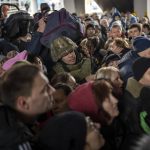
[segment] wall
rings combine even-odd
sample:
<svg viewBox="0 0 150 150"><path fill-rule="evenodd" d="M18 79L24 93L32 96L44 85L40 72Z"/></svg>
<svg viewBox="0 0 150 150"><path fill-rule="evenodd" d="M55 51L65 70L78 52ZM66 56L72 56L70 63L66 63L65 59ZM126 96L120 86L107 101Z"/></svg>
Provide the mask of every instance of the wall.
<svg viewBox="0 0 150 150"><path fill-rule="evenodd" d="M150 19L150 0L147 0L147 15Z"/></svg>
<svg viewBox="0 0 150 150"><path fill-rule="evenodd" d="M147 1L150 1L148 0L134 0L134 11L137 15L137 16L141 17L140 18L144 16L147 11Z"/></svg>
<svg viewBox="0 0 150 150"><path fill-rule="evenodd" d="M77 12L76 11L75 4L74 0L64 0L64 7L71 13Z"/></svg>

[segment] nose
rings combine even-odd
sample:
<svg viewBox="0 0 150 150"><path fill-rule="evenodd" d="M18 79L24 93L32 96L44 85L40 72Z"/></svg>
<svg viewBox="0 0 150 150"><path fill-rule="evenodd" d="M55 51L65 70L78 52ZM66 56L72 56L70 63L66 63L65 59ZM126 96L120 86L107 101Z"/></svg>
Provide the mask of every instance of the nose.
<svg viewBox="0 0 150 150"><path fill-rule="evenodd" d="M117 104L118 103L118 99L112 95L112 100L114 104Z"/></svg>
<svg viewBox="0 0 150 150"><path fill-rule="evenodd" d="M123 84L123 80L121 79L119 79L120 84L122 85Z"/></svg>
<svg viewBox="0 0 150 150"><path fill-rule="evenodd" d="M53 88L50 84L48 90L49 95L51 95L56 91L55 88Z"/></svg>

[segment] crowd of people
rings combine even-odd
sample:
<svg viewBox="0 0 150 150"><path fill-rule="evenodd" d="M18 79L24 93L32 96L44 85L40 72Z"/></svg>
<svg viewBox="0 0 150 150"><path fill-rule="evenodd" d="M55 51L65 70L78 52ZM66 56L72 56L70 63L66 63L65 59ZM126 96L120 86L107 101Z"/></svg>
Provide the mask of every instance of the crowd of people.
<svg viewBox="0 0 150 150"><path fill-rule="evenodd" d="M78 21L83 32L81 37L76 41L63 34L58 35L57 30L53 31L57 35L55 39L49 42L47 46L42 44L41 40L50 23L49 17L46 16L47 10L41 13L37 13L32 17L27 12L23 12L29 18L19 21L20 25L14 24L7 32L8 26L1 30L2 36L0 40L0 149L3 150L149 150L150 132L150 72L150 22L147 16L139 18L129 12L121 13L113 7L112 11L105 13L100 17L95 13L91 15L78 16L74 13L70 15ZM7 16L8 8L2 19L4 24L8 25L13 17ZM9 8L4 5L3 7Z"/></svg>

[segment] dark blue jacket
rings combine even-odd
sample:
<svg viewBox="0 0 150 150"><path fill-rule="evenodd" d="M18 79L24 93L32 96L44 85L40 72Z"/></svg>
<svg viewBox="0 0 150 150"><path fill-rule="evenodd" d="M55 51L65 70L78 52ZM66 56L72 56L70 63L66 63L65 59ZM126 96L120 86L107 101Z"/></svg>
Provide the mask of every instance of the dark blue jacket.
<svg viewBox="0 0 150 150"><path fill-rule="evenodd" d="M40 52L42 48L42 44L40 42L41 36L42 38L43 33L37 32L36 31L32 37L32 39L30 43L28 43L27 50L33 54L35 55L39 55Z"/></svg>
<svg viewBox="0 0 150 150"><path fill-rule="evenodd" d="M37 32L36 31L32 37L32 40L31 41L28 45L28 49L27 47L28 52L29 52L37 56L40 56L42 58L43 62L47 69L48 74L50 73L54 64L54 63L51 58L50 54L49 49L42 45L40 41L41 37L42 37L43 33Z"/></svg>
<svg viewBox="0 0 150 150"><path fill-rule="evenodd" d="M126 82L128 78L133 76L132 66L135 60L140 57L135 51L131 50L132 51L127 52L122 58L119 62L118 66L119 68L122 79Z"/></svg>

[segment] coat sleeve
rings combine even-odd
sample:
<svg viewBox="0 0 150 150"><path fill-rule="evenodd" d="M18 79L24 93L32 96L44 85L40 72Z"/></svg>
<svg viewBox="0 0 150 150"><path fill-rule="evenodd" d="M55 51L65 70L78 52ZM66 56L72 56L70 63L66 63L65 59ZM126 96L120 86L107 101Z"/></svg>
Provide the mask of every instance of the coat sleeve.
<svg viewBox="0 0 150 150"><path fill-rule="evenodd" d="M30 52L36 55L40 55L39 54L42 48L42 44L41 44L40 40L43 34L44 33L36 32L35 32L33 36L32 35L32 39L31 42L28 43L27 48L28 52Z"/></svg>

